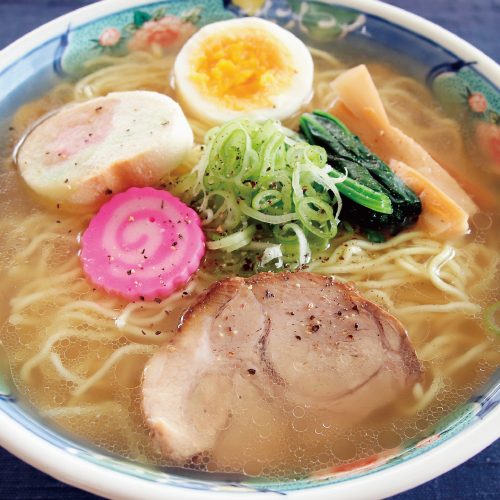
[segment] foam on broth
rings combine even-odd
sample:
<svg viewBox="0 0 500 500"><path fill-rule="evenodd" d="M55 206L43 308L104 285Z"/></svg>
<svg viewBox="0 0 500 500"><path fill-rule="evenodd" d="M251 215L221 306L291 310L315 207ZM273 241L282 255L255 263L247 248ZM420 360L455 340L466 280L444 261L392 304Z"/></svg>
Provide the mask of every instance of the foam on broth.
<svg viewBox="0 0 500 500"><path fill-rule="evenodd" d="M172 338L183 311L207 287L222 276L213 274L217 254L208 255L201 273L168 303L127 305L125 300L107 296L85 281L78 262L79 238L90 218L67 215L54 206L39 205L22 182L10 157L11 147L27 127L41 115L73 99L73 84L67 84L20 110L13 121L12 141L3 156L1 178L0 274L2 309L6 321L0 332L0 337L8 355L15 383L36 407L67 429L98 446L131 459L165 466L180 465L152 451L140 407L140 383L143 367L158 346ZM279 480L303 477L315 471L347 464L394 448L428 428L467 399L488 378L500 362L499 342L489 337L483 323L483 310L497 299L499 289L497 267L500 257L495 229L500 222L498 213L482 212L473 216L471 234L455 242L455 264L442 265L442 276L456 285L464 284L469 299L482 308L475 314L462 310L421 314L404 312L396 315L405 325L428 375L420 394L409 393L370 417L369 421L351 429L339 429L334 422L305 408L292 407L281 397L279 385L267 386L264 399L241 401L232 410L231 425L212 450L207 450L183 464L184 468L216 472L239 472ZM385 66L371 65L372 73L386 102L391 119L435 154L445 155L463 172L477 172L474 151L463 149L456 124L442 118L424 87L400 76ZM378 268L361 272L338 274L339 279L358 281L358 289L383 307L398 310L417 304L443 304L454 300L423 278L416 277L394 287L375 286L388 277ZM320 73L339 71L322 58L316 58L316 92L311 108L330 99ZM341 232L328 251L317 256L326 270L333 250L349 242L350 236ZM233 268L228 264L225 272L246 275L255 271L250 268ZM424 267L430 257L424 254L415 256L416 263ZM403 245L419 246L419 235ZM82 391L86 380L93 376L95 381ZM433 123L435 135L423 133ZM422 405L423 396L431 399Z"/></svg>

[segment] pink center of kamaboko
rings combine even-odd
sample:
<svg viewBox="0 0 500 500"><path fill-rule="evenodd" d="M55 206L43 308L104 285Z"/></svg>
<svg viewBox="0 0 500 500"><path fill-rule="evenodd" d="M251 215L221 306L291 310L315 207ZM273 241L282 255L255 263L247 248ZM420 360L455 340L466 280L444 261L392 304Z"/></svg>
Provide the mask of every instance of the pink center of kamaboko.
<svg viewBox="0 0 500 500"><path fill-rule="evenodd" d="M176 286L186 281L192 273L196 271L204 252L204 236L201 230L201 221L196 213L169 193L151 188L131 188L127 192L118 194L105 204L91 222L88 229L83 235L81 259L85 271L94 283L111 292L118 293L132 299L145 298L146 300L164 297L170 294Z"/></svg>
<svg viewBox="0 0 500 500"><path fill-rule="evenodd" d="M119 102L114 99L107 99L106 103L97 105L93 101L79 107L77 112L70 113L68 112L58 113L50 119L51 126L50 131L53 139L46 147L46 154L41 158L46 166L56 165L74 157L84 151L101 144L113 132L113 117Z"/></svg>

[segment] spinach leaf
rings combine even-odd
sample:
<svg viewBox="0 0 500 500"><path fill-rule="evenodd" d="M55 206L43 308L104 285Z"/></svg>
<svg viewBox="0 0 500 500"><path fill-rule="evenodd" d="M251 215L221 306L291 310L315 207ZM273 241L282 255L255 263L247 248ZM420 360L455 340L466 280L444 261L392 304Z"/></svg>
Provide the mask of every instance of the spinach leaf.
<svg viewBox="0 0 500 500"><path fill-rule="evenodd" d="M348 178L354 180L369 189L387 196L391 202L392 208L392 213L383 213L366 206L357 196L347 192L339 186L339 190L343 196L343 209L341 214L344 218L365 228L376 230L386 230L394 234L416 223L421 211L421 202L417 195L397 177L387 165L362 143L359 137L352 134L342 122L335 117L324 111L315 111L311 114L303 114L299 120L301 130L309 143L321 146L326 150L329 164L336 170L341 173L347 172Z"/></svg>

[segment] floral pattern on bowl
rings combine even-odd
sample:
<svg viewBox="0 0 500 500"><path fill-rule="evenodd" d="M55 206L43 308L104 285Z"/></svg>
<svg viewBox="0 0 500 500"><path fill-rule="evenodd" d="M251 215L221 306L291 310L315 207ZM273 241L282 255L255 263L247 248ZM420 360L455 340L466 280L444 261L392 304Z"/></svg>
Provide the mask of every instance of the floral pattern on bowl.
<svg viewBox="0 0 500 500"><path fill-rule="evenodd" d="M476 142L483 154L489 162L491 169L500 174L500 97L497 90L488 82L473 70L474 62L468 62L458 61L454 67L446 68L434 76L435 71L430 71L431 79L430 83L435 94L440 102L450 115L461 122L470 124L469 134L472 140Z"/></svg>
<svg viewBox="0 0 500 500"><path fill-rule="evenodd" d="M201 14L202 8L198 7L190 10L180 18L172 15L165 15L155 19L155 16L145 16L139 21L129 25L128 30L134 30L133 36L128 42L129 51L148 50L155 45L163 49L169 49L178 48L184 44L197 30L195 23L201 19ZM138 11L136 11L133 16L137 18ZM146 19L143 23L144 17Z"/></svg>
<svg viewBox="0 0 500 500"><path fill-rule="evenodd" d="M234 0L228 4L228 8L238 16L247 15L255 15L267 19L273 20L290 30L297 28L313 40L322 42L344 37L349 33L363 26L367 20L364 14L352 9L341 8L322 2L305 2L298 0L281 0L277 1L263 0Z"/></svg>
<svg viewBox="0 0 500 500"><path fill-rule="evenodd" d="M73 30L69 26L68 33L61 40L56 56L55 68L61 76L81 77L87 72L85 63L101 55L123 56L134 51L142 51L157 50L166 51L178 49L201 27L215 21L234 18L234 14L224 9L222 3L215 0L184 0L180 1L162 2L145 6L138 9L130 9L77 28Z"/></svg>

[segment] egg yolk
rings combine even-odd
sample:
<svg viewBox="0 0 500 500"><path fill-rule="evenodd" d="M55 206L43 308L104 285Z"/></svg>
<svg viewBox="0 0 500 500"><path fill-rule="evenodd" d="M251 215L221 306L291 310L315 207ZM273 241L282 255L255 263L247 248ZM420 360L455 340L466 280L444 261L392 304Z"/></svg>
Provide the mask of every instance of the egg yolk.
<svg viewBox="0 0 500 500"><path fill-rule="evenodd" d="M272 97L282 94L290 86L294 71L292 56L286 46L276 37L264 30L253 28L237 28L214 34L206 38L194 52L190 62L190 78L198 87L203 96L224 109L238 111L259 109L273 106Z"/></svg>

